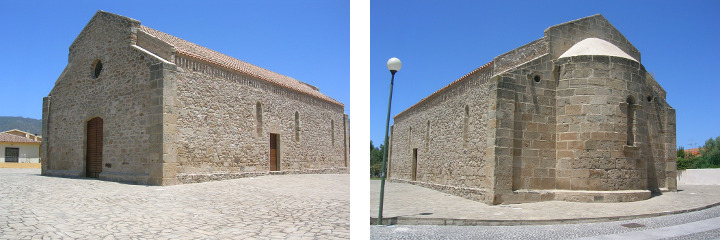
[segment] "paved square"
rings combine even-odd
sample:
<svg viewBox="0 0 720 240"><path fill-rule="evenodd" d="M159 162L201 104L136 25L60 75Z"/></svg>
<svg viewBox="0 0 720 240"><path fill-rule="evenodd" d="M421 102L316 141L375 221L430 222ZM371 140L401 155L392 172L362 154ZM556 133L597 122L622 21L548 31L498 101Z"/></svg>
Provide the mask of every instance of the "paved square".
<svg viewBox="0 0 720 240"><path fill-rule="evenodd" d="M349 174L299 175L276 175L223 181L171 186L155 186L133 185L89 179L76 179L40 176L40 169L0 169L0 239L228 239L349 239Z"/></svg>
<svg viewBox="0 0 720 240"><path fill-rule="evenodd" d="M622 219L632 219L695 211L720 205L720 185L678 185L678 192L664 192L647 200L630 202L608 203L598 203L550 201L516 204L490 205L415 185L404 183L386 182L384 195L383 218L396 218L395 221L384 221L385 224L412 225L506 225L547 224L611 221ZM376 219L378 215L380 180L370 180L370 217Z"/></svg>

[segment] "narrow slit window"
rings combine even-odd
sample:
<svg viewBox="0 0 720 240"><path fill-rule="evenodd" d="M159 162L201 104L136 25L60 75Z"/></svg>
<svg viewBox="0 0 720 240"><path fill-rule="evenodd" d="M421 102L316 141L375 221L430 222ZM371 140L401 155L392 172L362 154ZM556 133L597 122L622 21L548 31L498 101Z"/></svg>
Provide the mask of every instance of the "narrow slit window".
<svg viewBox="0 0 720 240"><path fill-rule="evenodd" d="M256 105L256 118L257 134L258 136L262 136L262 126L263 122L262 113L262 106L260 102L257 102Z"/></svg>
<svg viewBox="0 0 720 240"><path fill-rule="evenodd" d="M410 149L411 151L412 147L412 127L409 128L408 139L408 149Z"/></svg>
<svg viewBox="0 0 720 240"><path fill-rule="evenodd" d="M331 129L330 133L331 137L331 145L334 146L335 144L334 145L335 139L334 135L335 129L334 124L334 120L331 119Z"/></svg>
<svg viewBox="0 0 720 240"><path fill-rule="evenodd" d="M468 147L468 141L469 121L469 107L470 106L466 105L464 110L464 120L462 136L463 140L463 147L466 148Z"/></svg>
<svg viewBox="0 0 720 240"><path fill-rule="evenodd" d="M426 127L426 134L425 139L426 149L430 148L429 147L430 135L430 122L428 119Z"/></svg>
<svg viewBox="0 0 720 240"><path fill-rule="evenodd" d="M635 102L632 96L627 97L627 145L630 146L634 146L634 127L635 111L634 106Z"/></svg>
<svg viewBox="0 0 720 240"><path fill-rule="evenodd" d="M295 125L294 129L295 133L295 141L298 142L299 142L300 138L300 128L299 117L299 113L297 112L295 112Z"/></svg>

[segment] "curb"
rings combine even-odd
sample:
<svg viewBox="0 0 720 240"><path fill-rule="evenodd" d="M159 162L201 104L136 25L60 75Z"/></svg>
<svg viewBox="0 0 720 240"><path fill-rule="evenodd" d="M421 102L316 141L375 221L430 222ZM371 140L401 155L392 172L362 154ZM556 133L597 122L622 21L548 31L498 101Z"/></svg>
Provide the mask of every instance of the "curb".
<svg viewBox="0 0 720 240"><path fill-rule="evenodd" d="M384 225L443 225L466 226L507 226L530 225L543 225L568 224L602 222L628 220L632 219L654 217L692 212L711 208L716 206L720 206L720 202L694 208L655 213L632 215L589 218L552 219L542 220L495 220L473 219L434 218L400 217L383 218ZM370 217L370 225L377 225L377 218Z"/></svg>

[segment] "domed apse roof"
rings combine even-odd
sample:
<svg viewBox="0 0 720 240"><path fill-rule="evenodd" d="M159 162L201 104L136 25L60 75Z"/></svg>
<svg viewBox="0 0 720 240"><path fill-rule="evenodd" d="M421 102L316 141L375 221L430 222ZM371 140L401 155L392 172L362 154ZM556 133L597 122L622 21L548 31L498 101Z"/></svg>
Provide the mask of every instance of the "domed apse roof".
<svg viewBox="0 0 720 240"><path fill-rule="evenodd" d="M638 62L638 61L613 44L604 40L597 38L588 38L579 42L574 45L559 57L560 58L576 56L585 55L592 55L611 56L620 57L632 60Z"/></svg>

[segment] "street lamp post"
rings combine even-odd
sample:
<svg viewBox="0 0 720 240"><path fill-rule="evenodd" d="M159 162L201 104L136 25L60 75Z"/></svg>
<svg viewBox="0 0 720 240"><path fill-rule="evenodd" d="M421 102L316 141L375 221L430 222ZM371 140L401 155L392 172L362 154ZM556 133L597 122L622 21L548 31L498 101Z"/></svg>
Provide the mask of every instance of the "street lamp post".
<svg viewBox="0 0 720 240"><path fill-rule="evenodd" d="M387 61L387 67L391 73L390 92L389 96L388 107L386 122L384 145L381 173L381 182L380 197L379 206L378 225L382 225L383 204L384 196L384 188L386 176L387 163L388 151L389 147L388 142L388 131L389 125L391 104L392 98L392 93L395 73L400 70L401 66L401 61L397 58L393 57Z"/></svg>

